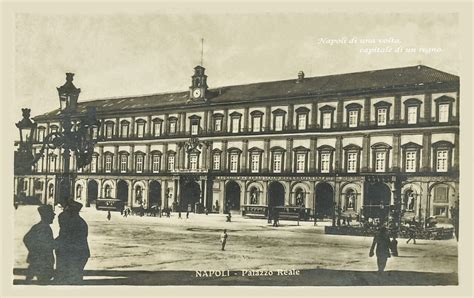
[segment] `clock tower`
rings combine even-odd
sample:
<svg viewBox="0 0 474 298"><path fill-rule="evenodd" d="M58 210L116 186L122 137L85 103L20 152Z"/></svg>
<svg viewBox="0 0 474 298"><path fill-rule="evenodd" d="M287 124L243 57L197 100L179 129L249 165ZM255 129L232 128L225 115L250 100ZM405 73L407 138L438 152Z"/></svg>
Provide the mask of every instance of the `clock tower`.
<svg viewBox="0 0 474 298"><path fill-rule="evenodd" d="M207 101L206 97L207 87L208 89L207 82L207 77L205 74L205 68L199 65L194 68L194 74L192 77L192 83L190 87L189 88L190 92L188 102L205 101L203 102Z"/></svg>

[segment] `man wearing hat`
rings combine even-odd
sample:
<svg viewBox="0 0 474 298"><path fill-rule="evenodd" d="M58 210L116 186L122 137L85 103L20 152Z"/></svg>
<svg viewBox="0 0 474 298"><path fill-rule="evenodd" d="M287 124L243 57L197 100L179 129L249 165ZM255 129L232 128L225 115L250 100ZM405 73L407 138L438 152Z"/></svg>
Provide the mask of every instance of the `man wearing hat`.
<svg viewBox="0 0 474 298"><path fill-rule="evenodd" d="M58 219L60 228L58 237L57 238L58 247L56 251L57 261L57 267L55 280L59 283L64 283L68 284L73 283L79 283L82 281L84 268L90 256L90 253L87 239L88 235L88 225L79 214L82 207L80 203L74 201L68 203L67 208L60 214Z"/></svg>
<svg viewBox="0 0 474 298"><path fill-rule="evenodd" d="M23 240L25 245L28 250L27 262L29 263L28 272L26 276L26 280L32 280L36 276L38 281L43 282L47 282L53 277L54 269L54 256L53 251L55 247L55 243L52 230L50 226L54 220L55 214L51 205L43 205L37 208L41 218L41 221L33 226L24 237Z"/></svg>

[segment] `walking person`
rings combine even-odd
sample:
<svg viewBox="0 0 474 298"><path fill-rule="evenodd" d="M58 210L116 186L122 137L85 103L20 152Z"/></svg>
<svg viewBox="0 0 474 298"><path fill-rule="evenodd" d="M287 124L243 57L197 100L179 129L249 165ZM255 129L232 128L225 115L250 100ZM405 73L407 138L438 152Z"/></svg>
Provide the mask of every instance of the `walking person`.
<svg viewBox="0 0 474 298"><path fill-rule="evenodd" d="M393 256L398 257L398 242L396 238L396 234L395 236L394 234L393 239L390 244L390 249L392 257Z"/></svg>
<svg viewBox="0 0 474 298"><path fill-rule="evenodd" d="M224 251L225 249L226 242L228 237L227 231L225 228L224 230L220 237L221 243L222 247L221 245L221 250Z"/></svg>
<svg viewBox="0 0 474 298"><path fill-rule="evenodd" d="M370 257L374 256L374 248L377 259L378 272L380 273L384 272L385 266L386 268L387 259L390 258L390 243L391 245L390 239L387 233L387 229L382 226L374 237L373 242L370 249L369 256Z"/></svg>
<svg viewBox="0 0 474 298"><path fill-rule="evenodd" d="M413 244L416 244L416 228L414 224L410 224L408 229L409 239L405 242L408 244L410 240L413 240Z"/></svg>
<svg viewBox="0 0 474 298"><path fill-rule="evenodd" d="M90 253L87 239L88 235L88 225L79 214L80 211L83 205L74 201L69 203L62 213L59 215L58 220L60 228L59 235L56 239L57 243L56 256L57 261L55 281L61 284L76 284L82 281L84 272L83 271L86 264L90 256Z"/></svg>
<svg viewBox="0 0 474 298"><path fill-rule="evenodd" d="M107 216L108 221L110 221L111 217L111 213L109 210Z"/></svg>
<svg viewBox="0 0 474 298"><path fill-rule="evenodd" d="M55 214L51 205L43 205L37 208L41 218L41 221L33 226L24 237L23 241L28 251L27 262L29 266L27 271L26 280L32 280L36 275L38 282L46 282L51 280L54 274L54 263L55 261L53 251L55 247L55 243L52 230L50 226L54 220Z"/></svg>
<svg viewBox="0 0 474 298"><path fill-rule="evenodd" d="M182 218L181 215L181 211L179 211L178 214L178 218L181 219Z"/></svg>
<svg viewBox="0 0 474 298"><path fill-rule="evenodd" d="M187 211L186 215L186 219L189 219L189 211Z"/></svg>

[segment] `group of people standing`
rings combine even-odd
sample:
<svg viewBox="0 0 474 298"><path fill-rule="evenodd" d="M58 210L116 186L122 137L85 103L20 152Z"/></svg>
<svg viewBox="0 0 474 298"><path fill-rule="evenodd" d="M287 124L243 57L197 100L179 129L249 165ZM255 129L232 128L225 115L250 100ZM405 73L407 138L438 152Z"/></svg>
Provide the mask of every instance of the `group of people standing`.
<svg viewBox="0 0 474 298"><path fill-rule="evenodd" d="M35 276L39 282L46 283L50 283L54 278L54 283L61 284L76 284L82 281L84 272L84 268L90 256L90 252L87 239L88 237L88 225L79 213L83 205L77 202L68 202L58 217L59 229L59 234L57 238L54 238L51 226L56 215L51 205L43 205L38 208L41 220L30 229L23 238L24 243L28 251L27 262L29 265L26 277L27 280L32 280Z"/></svg>

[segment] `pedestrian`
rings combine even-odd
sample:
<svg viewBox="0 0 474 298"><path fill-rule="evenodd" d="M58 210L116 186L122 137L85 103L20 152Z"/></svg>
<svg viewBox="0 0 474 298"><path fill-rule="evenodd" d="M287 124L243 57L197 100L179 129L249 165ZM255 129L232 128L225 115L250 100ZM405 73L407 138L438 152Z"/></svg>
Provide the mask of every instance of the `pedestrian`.
<svg viewBox="0 0 474 298"><path fill-rule="evenodd" d="M54 220L55 214L51 205L43 205L37 208L41 218L41 221L33 226L24 237L23 241L28 251L27 262L29 265L26 276L26 280L32 280L36 275L38 282L46 282L52 279L54 272L54 256L53 251L55 247L55 243L52 230L50 226Z"/></svg>
<svg viewBox="0 0 474 298"><path fill-rule="evenodd" d="M108 221L110 221L111 217L111 213L109 209L107 216Z"/></svg>
<svg viewBox="0 0 474 298"><path fill-rule="evenodd" d="M225 249L225 247L228 236L226 229L224 229L224 230L220 237L221 241L221 250L224 251Z"/></svg>
<svg viewBox="0 0 474 298"><path fill-rule="evenodd" d="M205 208L205 215L208 215L208 210L209 209Z"/></svg>
<svg viewBox="0 0 474 298"><path fill-rule="evenodd" d="M350 226L351 226L352 220L352 216L350 213L349 216L347 220L347 225Z"/></svg>
<svg viewBox="0 0 474 298"><path fill-rule="evenodd" d="M181 219L182 218L181 215L181 211L179 211L178 214L178 218Z"/></svg>
<svg viewBox="0 0 474 298"><path fill-rule="evenodd" d="M187 211L186 215L186 219L189 219L189 211Z"/></svg>
<svg viewBox="0 0 474 298"><path fill-rule="evenodd" d="M370 257L374 256L374 248L377 259L378 272L380 273L383 272L386 266L387 260L390 256L390 239L387 233L387 229L382 226L374 237L373 242L370 249L369 256Z"/></svg>
<svg viewBox="0 0 474 298"><path fill-rule="evenodd" d="M390 244L390 249L392 257L393 256L398 257L398 242L396 238L396 234L395 236L394 234L393 239Z"/></svg>
<svg viewBox="0 0 474 298"><path fill-rule="evenodd" d="M414 225L409 225L408 231L409 237L409 239L405 242L408 244L410 240L413 240L413 244L416 244L416 229Z"/></svg>
<svg viewBox="0 0 474 298"><path fill-rule="evenodd" d="M121 206L120 211L121 215L124 215L124 210L125 208L122 204L122 208Z"/></svg>
<svg viewBox="0 0 474 298"><path fill-rule="evenodd" d="M229 212L227 216L226 222L231 222L231 213Z"/></svg>
<svg viewBox="0 0 474 298"><path fill-rule="evenodd" d="M64 210L58 217L59 227L59 235L56 239L57 245L56 253L57 265L55 280L60 284L76 284L82 281L84 272L84 268L90 256L90 252L87 239L88 235L88 225L79 214L80 211L83 205L74 201L67 204L66 208Z"/></svg>

